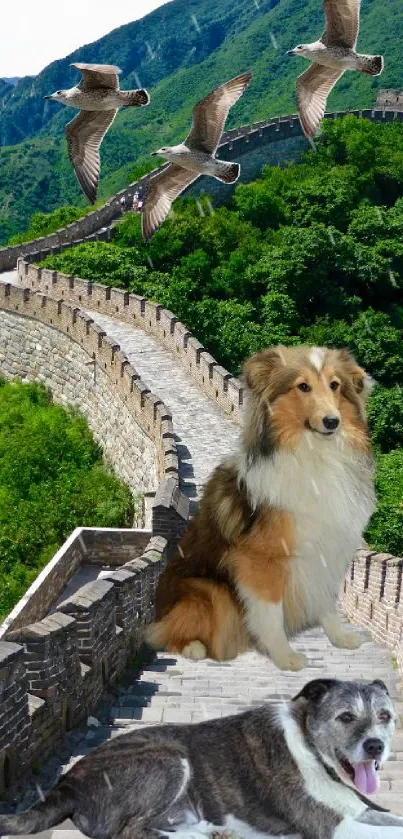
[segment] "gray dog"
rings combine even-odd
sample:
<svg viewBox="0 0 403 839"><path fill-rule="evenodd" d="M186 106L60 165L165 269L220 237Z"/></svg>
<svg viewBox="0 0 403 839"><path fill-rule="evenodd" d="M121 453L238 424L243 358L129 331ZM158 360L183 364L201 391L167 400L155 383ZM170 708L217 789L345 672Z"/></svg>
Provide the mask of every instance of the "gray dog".
<svg viewBox="0 0 403 839"><path fill-rule="evenodd" d="M320 679L308 683L289 704L282 706L269 705L234 716L193 725L164 726L128 733L108 742L80 761L63 777L44 802L18 816L0 816L0 835L38 832L56 825L69 816L84 834L95 839L155 839L157 835L197 839L215 832L233 832L246 839L262 839L268 836L298 835L304 839L403 839L403 818L390 814L365 797L378 789L378 769L387 758L394 727L394 710L385 685L380 681L365 683Z"/></svg>

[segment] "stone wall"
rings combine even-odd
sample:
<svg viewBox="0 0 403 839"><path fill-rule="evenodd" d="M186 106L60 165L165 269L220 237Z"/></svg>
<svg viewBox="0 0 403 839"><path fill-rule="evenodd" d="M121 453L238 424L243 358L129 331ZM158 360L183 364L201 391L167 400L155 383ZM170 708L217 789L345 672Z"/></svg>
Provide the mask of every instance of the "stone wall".
<svg viewBox="0 0 403 839"><path fill-rule="evenodd" d="M11 612L0 626L0 642L10 631L44 618L59 599L71 579L82 566L106 566L112 569L120 567L130 561L140 557L150 541L152 531L140 529L98 528L77 527L43 569Z"/></svg>
<svg viewBox="0 0 403 839"><path fill-rule="evenodd" d="M180 362L200 388L227 414L236 422L240 422L242 414L243 396L243 388L239 381L217 363L207 350L173 314L159 305L133 294L66 275L62 273L39 267L21 259L18 262L18 277L20 284L26 288L42 292L51 297L82 307L95 313L100 312L143 329L156 337L160 343L172 352L176 360Z"/></svg>
<svg viewBox="0 0 403 839"><path fill-rule="evenodd" d="M186 526L189 513L189 501L178 490L175 478L167 478L160 483L153 506L152 534L145 545L145 532L81 529L64 546L65 565L59 560L60 575L56 588L51 561L48 574L42 573L19 608L15 610L0 630L0 794L12 789L16 780L30 773L33 762L45 760L62 741L66 731L78 725L95 710L104 691L142 644L144 628L153 616L155 592L159 575L170 553ZM103 578L87 584L57 605L52 614L41 617L57 593L60 586L89 555L95 561L94 551L100 564L109 559L111 563L131 557L122 567L112 568ZM77 549L76 558L71 562L71 548L74 543Z"/></svg>
<svg viewBox="0 0 403 839"><path fill-rule="evenodd" d="M378 643L386 644L393 652L396 665L403 679L403 587L402 583L403 559L365 549L357 552L345 581L341 599L341 604L346 614L352 622L369 630Z"/></svg>
<svg viewBox="0 0 403 839"><path fill-rule="evenodd" d="M297 158L303 148L309 147L302 135L299 119L296 115L291 115L251 124L226 132L223 136L217 157L226 160L240 160L244 170L241 179L249 179L257 175L263 163L274 163ZM98 231L104 230L102 235L108 238L107 228L121 216L120 198L124 197L130 207L134 193L144 194L149 179L168 165L165 164L149 173L119 192L104 205L73 223L51 234L23 244L0 249L0 273L12 269L16 264L19 257L45 255L53 248L62 249L86 240ZM382 121L403 120L403 113L398 102L396 108L380 103L380 109L358 110L326 114L328 118L342 116L348 113L377 122ZM201 178L189 190L193 195L207 192L213 195L216 200L228 199L230 192L223 190L214 179Z"/></svg>
<svg viewBox="0 0 403 839"><path fill-rule="evenodd" d="M376 102L376 108L381 108L387 111L403 111L403 90L393 89L379 89Z"/></svg>
<svg viewBox="0 0 403 839"><path fill-rule="evenodd" d="M155 490L160 479L167 475L178 476L178 462L171 415L162 402L151 393L114 340L107 336L88 315L64 302L9 285L0 283L0 372L8 378L20 377L24 380L40 381L50 388L56 401L76 407L85 415L97 441L102 446L105 458L111 465L116 473L134 492Z"/></svg>

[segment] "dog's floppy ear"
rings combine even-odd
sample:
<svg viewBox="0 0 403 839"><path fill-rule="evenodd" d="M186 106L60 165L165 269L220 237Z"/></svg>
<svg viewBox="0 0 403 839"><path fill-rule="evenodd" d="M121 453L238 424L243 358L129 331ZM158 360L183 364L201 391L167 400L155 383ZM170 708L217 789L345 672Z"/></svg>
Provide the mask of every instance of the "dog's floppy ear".
<svg viewBox="0 0 403 839"><path fill-rule="evenodd" d="M380 687L389 697L389 692L387 687L385 683L381 680L379 679L375 679L377 680L373 680L370 684L370 686L376 686Z"/></svg>
<svg viewBox="0 0 403 839"><path fill-rule="evenodd" d="M300 692L293 698L293 702L301 698L305 698L309 701L318 702L329 690L335 684L336 680L332 679L316 679L308 682Z"/></svg>

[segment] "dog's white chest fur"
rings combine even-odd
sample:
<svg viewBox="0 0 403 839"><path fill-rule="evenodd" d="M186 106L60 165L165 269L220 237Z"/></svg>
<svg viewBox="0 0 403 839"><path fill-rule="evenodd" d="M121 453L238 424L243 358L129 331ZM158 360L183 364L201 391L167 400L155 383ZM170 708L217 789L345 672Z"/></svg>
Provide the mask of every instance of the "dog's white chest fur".
<svg viewBox="0 0 403 839"><path fill-rule="evenodd" d="M259 460L245 475L251 502L257 506L263 502L272 507L292 513L295 537L295 549L290 551L290 572L284 602L286 627L291 634L303 626L315 623L318 617L318 608L322 611L334 606L346 569L361 541L362 533L374 509L375 503L370 460L356 453L344 440L341 434L328 439L319 438L307 431L295 452L279 450L272 458Z"/></svg>

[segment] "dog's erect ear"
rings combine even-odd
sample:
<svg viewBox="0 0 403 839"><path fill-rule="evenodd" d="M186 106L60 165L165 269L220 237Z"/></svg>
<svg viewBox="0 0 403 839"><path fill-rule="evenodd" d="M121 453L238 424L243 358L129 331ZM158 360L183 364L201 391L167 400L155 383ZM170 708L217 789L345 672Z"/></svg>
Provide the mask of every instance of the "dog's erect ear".
<svg viewBox="0 0 403 839"><path fill-rule="evenodd" d="M308 701L317 702L325 695L336 682L334 679L316 679L308 682L300 692L293 698L293 702L301 698L307 699Z"/></svg>
<svg viewBox="0 0 403 839"><path fill-rule="evenodd" d="M272 347L256 353L246 360L243 367L243 375L247 385L249 388L259 394L263 392L267 386L273 373L278 367L279 364L285 364L282 354L285 348L280 345L277 347Z"/></svg>
<svg viewBox="0 0 403 839"><path fill-rule="evenodd" d="M389 696L389 692L387 687L385 683L381 680L380 679L376 679L370 683L370 686L377 686L380 688Z"/></svg>

